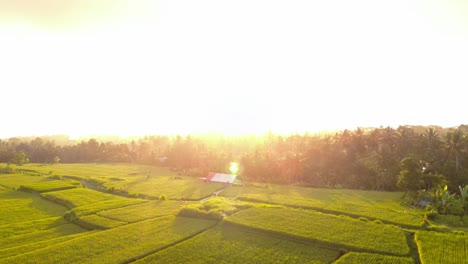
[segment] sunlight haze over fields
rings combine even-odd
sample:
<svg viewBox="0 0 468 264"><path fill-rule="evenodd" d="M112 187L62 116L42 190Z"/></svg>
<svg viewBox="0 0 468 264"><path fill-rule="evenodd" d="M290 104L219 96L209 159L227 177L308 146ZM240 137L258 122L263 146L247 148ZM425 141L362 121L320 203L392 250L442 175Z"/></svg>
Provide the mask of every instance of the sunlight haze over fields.
<svg viewBox="0 0 468 264"><path fill-rule="evenodd" d="M63 0L0 0L0 81L2 122L0 137L58 134L75 136L94 134L142 135L146 134L222 132L226 134L276 132L282 133L327 130L373 126L424 125L456 126L467 122L466 93L468 86L468 2L459 0L333 1L239 1Z"/></svg>

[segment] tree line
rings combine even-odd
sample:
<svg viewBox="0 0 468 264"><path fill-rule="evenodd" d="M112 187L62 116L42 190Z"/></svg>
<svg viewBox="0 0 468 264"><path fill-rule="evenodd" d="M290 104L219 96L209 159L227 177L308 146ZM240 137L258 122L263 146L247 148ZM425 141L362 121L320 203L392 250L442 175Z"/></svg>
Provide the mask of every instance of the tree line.
<svg viewBox="0 0 468 264"><path fill-rule="evenodd" d="M90 139L57 144L53 137L41 138L13 138L0 140L0 162L10 163L19 152L24 152L30 161L36 163L53 163L59 161L65 163L120 162L167 166L184 174L194 176L205 176L209 171L228 172L230 162L239 162L239 177L245 180L269 183L292 184L305 186L378 190L395 190L399 188L409 190L429 189L446 184L453 190L468 183L468 126L462 125L456 128L412 126L369 128L358 128L354 130L345 130L334 133L281 135L270 133L260 136L245 136L227 137L219 135L181 136L165 136L161 135L147 136L125 142ZM416 180L412 175L418 175Z"/></svg>

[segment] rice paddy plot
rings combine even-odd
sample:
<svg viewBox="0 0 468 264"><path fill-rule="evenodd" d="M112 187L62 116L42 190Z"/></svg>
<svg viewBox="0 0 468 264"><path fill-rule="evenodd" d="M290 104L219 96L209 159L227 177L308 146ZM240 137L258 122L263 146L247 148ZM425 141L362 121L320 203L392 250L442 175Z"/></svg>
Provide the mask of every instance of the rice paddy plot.
<svg viewBox="0 0 468 264"><path fill-rule="evenodd" d="M27 244L34 243L64 236L86 232L86 230L76 225L72 224L66 224L44 230L33 232L25 234L7 237L0 240L0 249L4 249Z"/></svg>
<svg viewBox="0 0 468 264"><path fill-rule="evenodd" d="M239 212L224 220L229 223L273 234L303 241L308 241L322 244L331 248L347 248L352 250L395 255L405 255L409 253L409 249L404 232L396 226L381 224L353 219L347 217L330 215L312 211L287 208L250 208Z"/></svg>
<svg viewBox="0 0 468 264"><path fill-rule="evenodd" d="M98 215L120 221L127 222L135 222L157 217L173 214L174 215L178 213L181 208L195 202L183 201L159 200L157 201L151 201L130 206L108 210L102 211L98 213Z"/></svg>
<svg viewBox="0 0 468 264"><path fill-rule="evenodd" d="M73 223L75 223L87 229L108 229L117 227L123 225L128 224L125 222L123 222L111 219L94 214L89 215L85 216L79 218L78 220Z"/></svg>
<svg viewBox="0 0 468 264"><path fill-rule="evenodd" d="M150 254L158 250L181 241L207 229L216 224L215 221L185 218L172 216L167 216L148 220L94 233L31 252L7 258L0 259L0 263L103 263L126 263L139 258Z"/></svg>
<svg viewBox="0 0 468 264"><path fill-rule="evenodd" d="M338 257L339 253L337 251L315 247L261 234L249 232L227 225L221 225L176 245L168 248L135 262L136 264L151 263L256 263L329 263Z"/></svg>
<svg viewBox="0 0 468 264"><path fill-rule="evenodd" d="M35 183L42 182L50 181L50 179L42 176L33 176L25 174L18 173L16 174L0 174L0 186L10 189L14 189L18 188L22 185L31 184Z"/></svg>
<svg viewBox="0 0 468 264"><path fill-rule="evenodd" d="M115 200L124 200L129 198L120 197L113 195L104 193L88 189L82 188L73 188L75 189L64 190L45 193L41 195L43 197L48 200L64 205L69 208L77 207L87 205L104 201Z"/></svg>
<svg viewBox="0 0 468 264"><path fill-rule="evenodd" d="M93 233L91 232L85 232L81 233L76 234L59 236L59 237L41 241L30 243L25 242L25 243L20 245L8 248L2 249L0 251L0 259L1 259L18 255L34 251L34 250L41 249L58 244L63 242L72 240L73 239L85 235Z"/></svg>
<svg viewBox="0 0 468 264"><path fill-rule="evenodd" d="M61 217L49 217L51 218L46 218L35 220L24 222L15 222L8 224L0 225L0 239L11 236L24 234L48 229L54 227L62 225L68 223Z"/></svg>
<svg viewBox="0 0 468 264"><path fill-rule="evenodd" d="M64 215L67 209L67 208L49 201L45 200L38 196L33 194L17 191L6 191L4 192L0 192L0 225L27 222L40 219L55 217L60 217Z"/></svg>
<svg viewBox="0 0 468 264"><path fill-rule="evenodd" d="M101 202L92 203L77 207L73 208L66 213L65 217L70 219L74 219L83 216L97 213L101 211L118 208L123 208L129 206L148 202L147 200L118 197L115 197L115 199L101 201Z"/></svg>
<svg viewBox="0 0 468 264"><path fill-rule="evenodd" d="M21 185L19 189L23 191L41 193L46 192L63 190L81 187L81 183L73 180L52 180L54 181L41 182L23 185Z"/></svg>
<svg viewBox="0 0 468 264"><path fill-rule="evenodd" d="M337 264L361 264L365 263L392 264L413 264L415 263L413 259L408 257L398 257L385 255L366 253L351 252L344 255L334 263Z"/></svg>
<svg viewBox="0 0 468 264"><path fill-rule="evenodd" d="M418 231L415 235L415 239L418 246L421 262L423 264L433 264L440 263L449 264L468 263L468 235L464 233L457 234L453 233L440 233L424 231Z"/></svg>
<svg viewBox="0 0 468 264"><path fill-rule="evenodd" d="M306 208L320 210L332 213L344 214L356 217L362 216L373 219L379 219L386 222L413 228L420 228L423 222L423 211L406 207L401 205L401 193L349 190L310 188L287 186L278 186L274 185L265 187L234 187L224 190L220 195L227 197L234 197L240 200L254 202L275 204L299 208Z"/></svg>

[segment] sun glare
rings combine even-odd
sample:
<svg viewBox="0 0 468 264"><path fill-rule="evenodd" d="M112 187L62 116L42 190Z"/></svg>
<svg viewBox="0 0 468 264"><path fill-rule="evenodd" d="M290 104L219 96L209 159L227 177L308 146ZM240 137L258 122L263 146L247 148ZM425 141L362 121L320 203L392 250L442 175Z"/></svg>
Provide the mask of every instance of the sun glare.
<svg viewBox="0 0 468 264"><path fill-rule="evenodd" d="M231 162L230 167L230 169L229 167L231 173L236 175L239 169L238 165L239 166L240 165L236 162Z"/></svg>

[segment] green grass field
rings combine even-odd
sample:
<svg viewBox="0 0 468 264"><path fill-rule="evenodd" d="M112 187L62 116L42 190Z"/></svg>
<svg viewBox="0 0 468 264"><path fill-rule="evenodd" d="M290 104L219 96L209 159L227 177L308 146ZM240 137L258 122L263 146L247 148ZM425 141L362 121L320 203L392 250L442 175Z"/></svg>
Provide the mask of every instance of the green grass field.
<svg viewBox="0 0 468 264"><path fill-rule="evenodd" d="M215 224L215 221L197 219L183 218L172 216L167 216L148 220L111 229L76 238L70 241L63 242L52 246L9 258L1 259L0 263L121 263L130 261L141 256L148 255L157 250L163 248L209 228Z"/></svg>
<svg viewBox="0 0 468 264"><path fill-rule="evenodd" d="M46 177L40 176L32 176L27 174L23 174L19 173L20 174L0 174L0 186L4 188L5 189L13 189L18 188L22 185L37 183L42 182L50 181L50 179Z"/></svg>
<svg viewBox="0 0 468 264"><path fill-rule="evenodd" d="M137 264L148 263L245 263L317 263L329 263L338 257L339 253L336 251L311 246L256 233L249 232L227 225L222 225L210 230L167 249L160 251L141 260L136 262Z"/></svg>
<svg viewBox="0 0 468 264"><path fill-rule="evenodd" d="M115 164L62 164L48 165L26 164L24 168L35 171L44 175L55 175L74 178L88 181L88 184L96 184L107 190L112 190L121 191L133 195L142 195L157 198L164 195L171 199L175 199L198 200L210 196L216 191L224 187L223 184L216 183L208 184L201 182L196 178L180 175L168 169L159 167L139 165Z"/></svg>
<svg viewBox="0 0 468 264"><path fill-rule="evenodd" d="M349 190L308 188L300 187L289 187L272 185L268 188L262 187L234 187L221 193L222 196L229 197L235 197L240 200L283 205L299 208L307 208L319 210L332 213L344 214L357 217L362 216L372 219L379 219L385 222L415 228L421 227L423 220L423 211L410 208L400 205L400 199L403 193Z"/></svg>
<svg viewBox="0 0 468 264"><path fill-rule="evenodd" d="M28 193L17 191L5 191L0 193L0 225L25 222L46 218L63 216L67 210L65 207L43 199L35 195Z"/></svg>
<svg viewBox="0 0 468 264"><path fill-rule="evenodd" d="M112 209L99 212L98 215L112 219L125 222L135 222L157 217L169 215L173 215L177 214L182 207L193 203L195 202L172 201L168 200L168 201L161 200L163 201L152 201L138 204L121 208Z"/></svg>
<svg viewBox="0 0 468 264"><path fill-rule="evenodd" d="M81 187L81 185L79 182L71 180L52 180L54 181L41 182L29 184L21 185L19 189L23 191L41 193L46 192L63 190Z"/></svg>
<svg viewBox="0 0 468 264"><path fill-rule="evenodd" d="M326 246L338 249L343 247L355 250L365 251L396 255L404 255L409 254L409 250L404 232L398 227L353 219L345 217L341 217L310 211L285 208L251 208L239 212L228 218L227 221L234 224L277 235L283 235L301 241L317 242Z"/></svg>
<svg viewBox="0 0 468 264"><path fill-rule="evenodd" d="M415 236L422 264L429 264L442 263L447 264L468 263L468 234L438 233L434 232L418 231Z"/></svg>
<svg viewBox="0 0 468 264"><path fill-rule="evenodd" d="M401 257L389 256L377 254L363 253L352 252L346 254L339 259L335 264L359 264L368 263L391 264L413 264L415 263L413 259L408 257Z"/></svg>
<svg viewBox="0 0 468 264"><path fill-rule="evenodd" d="M132 262L143 263L380 263L388 264L435 263L467 263L467 237L464 217L440 216L433 222L447 227L433 230L445 231L458 230L453 233L446 233L423 231L422 223L424 211L400 205L402 193L312 188L258 184L227 187L221 184L201 183L199 179L178 175L169 169L127 164L64 164L48 165L28 164L17 168L17 174L0 174L0 263L128 263ZM202 200L223 187L220 196ZM170 200L157 200L162 195Z"/></svg>

